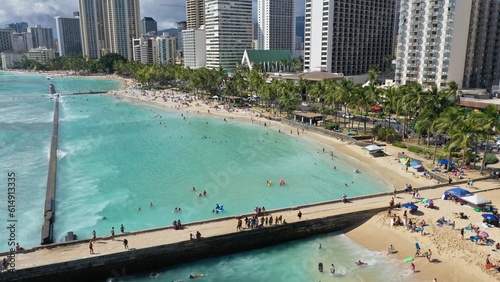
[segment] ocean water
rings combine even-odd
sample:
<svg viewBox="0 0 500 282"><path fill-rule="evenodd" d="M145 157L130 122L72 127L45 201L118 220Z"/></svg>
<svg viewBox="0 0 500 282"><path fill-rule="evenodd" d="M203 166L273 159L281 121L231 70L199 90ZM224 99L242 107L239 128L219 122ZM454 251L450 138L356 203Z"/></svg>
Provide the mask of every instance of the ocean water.
<svg viewBox="0 0 500 282"><path fill-rule="evenodd" d="M70 96L63 93L118 89L121 85L118 81L99 79L54 78L50 81L62 92L60 111L55 230L55 241L62 241L68 231L73 231L79 239L91 237L92 230L96 230L98 236L107 235L113 225L116 229L122 224L130 231L168 225L174 220L189 222L251 212L255 206L265 206L267 210L337 199L345 192L349 197L392 190L369 171L365 165L307 137L271 130L261 125L240 123L201 115L194 111L187 112L168 108L163 109L140 105L102 95L86 95ZM0 159L0 170L6 182L8 171L16 172L16 240L24 247L39 245L43 210L54 101L48 93L48 82L44 76L11 74L0 72ZM303 272L305 276L290 275L292 281L308 281L312 279L332 279L325 273L317 274L317 262L308 253L317 240L331 241L332 247L347 246L346 250L333 252L339 259L361 249L364 261L377 254L362 249L343 236L326 235L308 240L303 240L267 249L208 260L200 263L198 269L191 269L192 264L165 270L169 279L186 277L192 271L208 274L203 280L233 281L225 266L232 268L233 273L261 273L255 281L277 280L287 278L290 273ZM289 254L301 251L295 266L301 265L300 270L288 263ZM211 213L217 203L224 206L224 211L218 214ZM394 264L388 261L388 268L377 267L377 272L392 271ZM1 207L5 207L7 200L6 192L0 194ZM6 222L8 216L7 212L0 212L0 220ZM0 241L0 250L8 249L5 241ZM182 213L173 213L174 207L182 207ZM344 273L350 272L352 267L348 262ZM208 191L206 197L197 197L204 190ZM287 182L285 186L278 185L281 178ZM348 280L354 277L350 275L345 281L369 281L365 280ZM356 167L362 172L357 174L351 171ZM272 186L266 186L266 180L272 180ZM255 269L246 263L256 263ZM323 148L334 156L322 152ZM342 267L337 276L342 277ZM258 267L260 261L266 262Z"/></svg>
<svg viewBox="0 0 500 282"><path fill-rule="evenodd" d="M387 256L386 252L371 252L356 244L344 235L332 233L290 242L276 246L187 263L170 268L150 270L158 272L158 276L154 281L191 281L187 276L204 274L195 281L243 281L247 282L268 281L296 282L311 281L355 281L360 282L365 281L373 282L412 281L410 266ZM121 277L107 280L118 281L151 281L150 272L134 274L128 277ZM330 273L331 263L335 265L335 275ZM323 272L318 271L318 263L323 263ZM354 263L359 260L368 264L359 266ZM321 243L322 248L318 249Z"/></svg>

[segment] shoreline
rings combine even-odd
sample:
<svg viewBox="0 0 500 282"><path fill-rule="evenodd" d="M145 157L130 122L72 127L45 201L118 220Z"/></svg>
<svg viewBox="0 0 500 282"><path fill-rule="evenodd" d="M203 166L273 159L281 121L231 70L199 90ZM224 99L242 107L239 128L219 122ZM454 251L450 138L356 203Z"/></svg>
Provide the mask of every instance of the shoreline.
<svg viewBox="0 0 500 282"><path fill-rule="evenodd" d="M424 219L430 224L429 234L423 236L418 233L412 233L402 227L390 227L388 218L385 212L379 214L358 226L341 232L358 244L372 251L386 251L389 244L394 244L399 252L395 255L399 261L413 255L415 251L414 244L417 239L425 250L430 247L433 251L433 256L440 261L434 263L420 257L414 260L419 272L414 275L415 281L431 281L436 277L440 281L469 281L473 279L484 281L498 278L498 274L488 273L484 268L484 263L487 253L492 254L492 262L497 262L500 258L499 252L492 252L490 247L478 246L464 240L456 240L460 236L459 231L453 230L446 226L441 228L435 226L435 221L442 216L449 218L453 212L463 211L471 217L470 221L457 220L457 230L469 224L479 225L481 221L481 213L476 213L467 207L455 205L449 201L438 200L442 192L450 187L422 191L422 197L436 199L436 205L441 209L437 211L426 209L420 206L425 213L414 217L419 220ZM242 111L230 112L222 110L218 111L213 108L215 103L206 104L201 100L197 100L186 106L179 102L158 100L154 91L136 90L131 89L134 83L132 79L127 79L116 76L87 76L69 75L62 78L97 78L118 80L122 82L122 89L111 91L104 95L170 110L187 111L191 114L197 111L204 116L230 119L246 123L254 123L277 131L282 129L285 135L290 131L294 132L296 128L281 123L277 121L270 121L254 111ZM433 185L436 181L413 177L411 172L405 172L403 166L396 161L394 156L403 151L408 154L406 150L401 149L387 145L385 150L388 155L384 157L374 158L359 146L307 131L300 134L301 138L311 139L331 147L347 156L365 164L361 170L369 169L372 174L383 176L383 182L393 189L402 190L406 182L416 188ZM498 182L489 180L475 183L475 187L471 191L475 192L485 188L500 188ZM500 199L497 191L481 192L481 196L496 202ZM412 201L411 196L407 194L397 194L396 202ZM491 238L500 240L500 234L497 228L488 229ZM162 93L169 92L174 97L182 94L173 90L155 91ZM53 72L37 72L36 75L47 75ZM394 210L398 215L402 215L403 210ZM36 74L31 72L24 72L28 74ZM467 235L473 235L470 231ZM140 95L144 91L145 95Z"/></svg>
<svg viewBox="0 0 500 282"><path fill-rule="evenodd" d="M426 258L416 258L417 272L414 276L415 281L431 281L436 278L440 281L468 281L474 279L496 279L495 274L486 272L482 263L486 256L487 250L475 252L472 248L470 255L474 254L478 256L473 259L464 259L454 247L455 242L452 238L444 243L434 238L441 235L425 235L425 246L434 250L434 256L439 260L435 262L428 262ZM131 88L107 93L112 97L165 109L174 110L190 113L197 112L201 115L214 118L232 119L240 122L256 124L278 131L282 131L286 134L291 131L295 132L297 128L264 118L259 112L238 110L231 112L215 109L216 102L210 101L195 100L187 104L182 104L182 100L174 101L173 97L182 94L173 90L153 91L131 90ZM385 176L382 181L392 189L403 190L405 183L410 184L416 189L437 184L436 180L414 177L412 172L407 172L395 157L400 152L413 156L407 151L387 144L385 157L374 158L359 146L333 138L305 130L299 137L310 139L331 147L348 157L355 159L365 165L361 170L370 169L372 174ZM415 233L401 232L380 226L387 223L386 213L384 211L358 226L341 232L356 243L372 251L386 251L390 242L396 242L400 251L396 256L399 261L414 254L414 247ZM422 194L430 196L442 205L439 199L443 191L455 185L423 191ZM432 224L436 220L442 216L449 216L449 213L436 213L438 214L419 216L415 218L424 218ZM475 183L482 188L491 188L500 187L496 181L489 180ZM398 194L398 200L411 201L411 196L404 194ZM495 203L497 197L491 192L485 192ZM447 251L441 250L440 244L447 245L451 249ZM500 238L500 232L491 232L492 237ZM168 101L157 100L166 93ZM442 210L453 209L454 204L446 203L452 206ZM472 212L465 207L461 207L469 214ZM477 224L480 219L476 218L473 224ZM447 236L456 235L456 230ZM402 210L396 212L402 215ZM439 230L432 230L439 234ZM492 260L497 261L500 257ZM470 268L474 269L471 273ZM466 241L460 243L466 244Z"/></svg>

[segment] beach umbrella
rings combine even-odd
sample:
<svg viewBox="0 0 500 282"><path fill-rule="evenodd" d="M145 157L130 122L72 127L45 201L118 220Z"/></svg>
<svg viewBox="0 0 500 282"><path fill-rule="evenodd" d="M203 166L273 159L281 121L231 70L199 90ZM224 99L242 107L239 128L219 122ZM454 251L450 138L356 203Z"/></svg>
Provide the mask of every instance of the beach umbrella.
<svg viewBox="0 0 500 282"><path fill-rule="evenodd" d="M416 204L410 203L407 203L400 205L404 208L414 210L418 210L418 206L414 205Z"/></svg>
<svg viewBox="0 0 500 282"><path fill-rule="evenodd" d="M482 214L482 217L490 221L494 221L498 222L499 220L499 218L492 214Z"/></svg>
<svg viewBox="0 0 500 282"><path fill-rule="evenodd" d="M422 166L423 165L419 164L412 167L415 169L418 169L422 167Z"/></svg>
<svg viewBox="0 0 500 282"><path fill-rule="evenodd" d="M489 234L487 232L483 231L482 230L479 234L479 237L486 238L490 237L489 236Z"/></svg>
<svg viewBox="0 0 500 282"><path fill-rule="evenodd" d="M410 166L415 167L413 166L420 165L420 162L418 161L412 161L411 163L410 161Z"/></svg>
<svg viewBox="0 0 500 282"><path fill-rule="evenodd" d="M438 164L443 165L447 165L449 163L448 160L442 159L440 160L438 160Z"/></svg>

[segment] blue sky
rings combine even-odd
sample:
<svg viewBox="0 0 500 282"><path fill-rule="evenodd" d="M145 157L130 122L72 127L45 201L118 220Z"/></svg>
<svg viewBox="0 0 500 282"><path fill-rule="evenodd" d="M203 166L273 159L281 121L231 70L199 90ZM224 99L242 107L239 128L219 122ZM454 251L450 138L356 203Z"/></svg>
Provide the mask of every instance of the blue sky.
<svg viewBox="0 0 500 282"><path fill-rule="evenodd" d="M78 0L10 0L6 1L2 1L2 8L0 11L0 28L4 28L6 24L14 22L28 22L29 26L33 26L38 23L44 27L51 27L55 28L54 16L72 16L73 12L78 11ZM176 21L185 20L185 8L181 7L185 4L185 0L141 0L141 17L147 16L152 17L158 22L158 29L163 29L176 27ZM296 14L301 16L304 12L304 0L294 0L296 3ZM258 1L254 0L254 11Z"/></svg>

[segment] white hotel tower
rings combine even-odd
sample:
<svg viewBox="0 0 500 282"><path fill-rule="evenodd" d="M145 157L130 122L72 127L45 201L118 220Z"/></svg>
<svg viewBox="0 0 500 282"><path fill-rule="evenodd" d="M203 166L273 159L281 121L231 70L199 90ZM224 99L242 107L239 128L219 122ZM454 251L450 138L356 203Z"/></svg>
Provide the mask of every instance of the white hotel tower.
<svg viewBox="0 0 500 282"><path fill-rule="evenodd" d="M489 88L493 85L498 83L500 67L498 58L500 54L500 28L497 23L500 15L500 0L401 0L401 9L399 21L398 48L397 52L395 82L400 85L412 82L416 82L428 87L435 83L440 88L447 88L449 81L455 81L459 88Z"/></svg>
<svg viewBox="0 0 500 282"><path fill-rule="evenodd" d="M241 62L244 51L252 49L252 0L205 0L205 15L206 37L206 67L211 68L217 68L221 67L226 70L231 69Z"/></svg>

